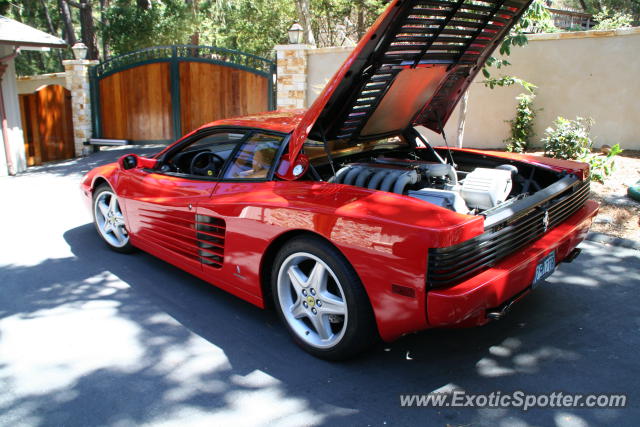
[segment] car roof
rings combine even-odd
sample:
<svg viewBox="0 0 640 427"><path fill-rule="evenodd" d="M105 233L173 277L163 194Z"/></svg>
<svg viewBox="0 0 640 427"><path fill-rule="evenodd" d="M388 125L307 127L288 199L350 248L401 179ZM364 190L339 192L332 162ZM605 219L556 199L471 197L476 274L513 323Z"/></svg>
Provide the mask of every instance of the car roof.
<svg viewBox="0 0 640 427"><path fill-rule="evenodd" d="M266 112L240 117L217 120L201 126L198 130L214 127L220 127L222 126L255 128L284 133L291 133L299 124L306 111L305 109L284 110L279 110Z"/></svg>

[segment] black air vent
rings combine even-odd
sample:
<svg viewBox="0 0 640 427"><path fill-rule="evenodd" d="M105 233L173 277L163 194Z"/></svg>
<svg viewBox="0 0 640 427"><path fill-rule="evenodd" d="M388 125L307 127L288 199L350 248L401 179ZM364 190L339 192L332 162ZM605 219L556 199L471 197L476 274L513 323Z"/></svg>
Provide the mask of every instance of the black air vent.
<svg viewBox="0 0 640 427"><path fill-rule="evenodd" d="M223 219L202 215L196 215L196 236L199 256L203 264L211 267L218 268L222 267L224 260L224 249L226 225Z"/></svg>

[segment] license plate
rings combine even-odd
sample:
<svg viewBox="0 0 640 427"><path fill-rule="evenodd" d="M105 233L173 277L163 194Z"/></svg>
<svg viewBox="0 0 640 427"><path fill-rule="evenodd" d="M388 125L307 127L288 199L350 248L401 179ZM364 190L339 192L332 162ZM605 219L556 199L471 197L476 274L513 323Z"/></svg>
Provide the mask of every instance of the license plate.
<svg viewBox="0 0 640 427"><path fill-rule="evenodd" d="M555 261L555 251L553 251L543 258L537 265L535 272L534 280L531 288L535 287L547 278L554 272L556 264Z"/></svg>

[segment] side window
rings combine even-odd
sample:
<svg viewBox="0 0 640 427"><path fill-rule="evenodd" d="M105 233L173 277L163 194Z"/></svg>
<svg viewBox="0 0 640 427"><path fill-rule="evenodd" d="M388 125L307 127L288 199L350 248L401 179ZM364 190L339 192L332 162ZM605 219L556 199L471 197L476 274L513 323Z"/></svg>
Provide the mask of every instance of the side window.
<svg viewBox="0 0 640 427"><path fill-rule="evenodd" d="M161 167L161 171L168 172L175 172L192 175L214 177L218 176L223 166L239 143L247 136L247 132L221 131L204 135L183 147L172 155Z"/></svg>
<svg viewBox="0 0 640 427"><path fill-rule="evenodd" d="M235 155L226 171L224 178L231 179L255 179L266 178L269 172L273 167L276 155L283 140L283 136L278 136L261 133L256 133L246 140Z"/></svg>

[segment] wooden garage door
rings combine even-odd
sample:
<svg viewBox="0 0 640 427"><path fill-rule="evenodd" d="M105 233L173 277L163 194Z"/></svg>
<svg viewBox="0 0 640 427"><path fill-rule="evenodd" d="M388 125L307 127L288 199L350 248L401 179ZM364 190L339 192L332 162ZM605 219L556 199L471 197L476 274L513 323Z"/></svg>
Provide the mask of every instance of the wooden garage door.
<svg viewBox="0 0 640 427"><path fill-rule="evenodd" d="M92 105L94 137L129 140L134 143L157 142L171 142L202 125L220 119L251 114L269 110L274 107L273 80L276 66L272 61L245 53L207 46L170 46L145 49L117 57L98 65L91 70Z"/></svg>
<svg viewBox="0 0 640 427"><path fill-rule="evenodd" d="M267 111L269 106L268 93L268 79L250 72L221 65L198 62L181 62L180 69L181 121L183 135L204 124L215 120Z"/></svg>
<svg viewBox="0 0 640 427"><path fill-rule="evenodd" d="M75 156L71 103L71 93L61 85L50 85L39 88L34 94L25 94L19 95L20 108L24 134L26 159L29 166L38 165L44 162L68 159Z"/></svg>
<svg viewBox="0 0 640 427"><path fill-rule="evenodd" d="M99 81L100 95L100 109L103 137L108 138L144 141L149 141L170 139L172 130L172 120L169 63L155 63L128 69L111 75Z"/></svg>

